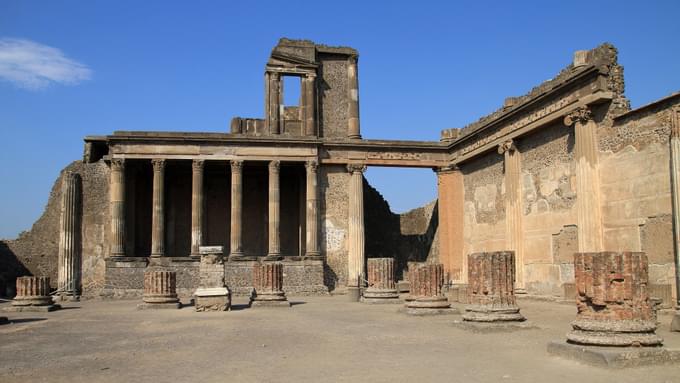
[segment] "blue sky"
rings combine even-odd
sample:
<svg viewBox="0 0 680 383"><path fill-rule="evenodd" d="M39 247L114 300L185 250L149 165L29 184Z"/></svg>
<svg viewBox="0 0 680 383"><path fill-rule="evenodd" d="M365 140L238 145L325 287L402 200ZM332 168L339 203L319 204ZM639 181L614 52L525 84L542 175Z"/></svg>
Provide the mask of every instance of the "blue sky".
<svg viewBox="0 0 680 383"><path fill-rule="evenodd" d="M349 45L359 50L360 105L362 133L365 138L438 140L440 129L463 126L500 107L505 97L520 95L553 76L571 61L574 50L591 48L607 40L620 48L619 60L625 66L626 92L635 108L680 89L680 2L586 1L554 2L440 2L306 2L292 1L282 2L58 1L4 1L0 5L0 237L10 238L29 228L42 212L55 178L63 167L82 156L82 136L107 134L119 130L227 131L231 116L259 117L263 112L263 65L279 37L304 38L331 45ZM405 211L436 198L436 178L430 170L370 168L365 176L386 197L395 211Z"/></svg>

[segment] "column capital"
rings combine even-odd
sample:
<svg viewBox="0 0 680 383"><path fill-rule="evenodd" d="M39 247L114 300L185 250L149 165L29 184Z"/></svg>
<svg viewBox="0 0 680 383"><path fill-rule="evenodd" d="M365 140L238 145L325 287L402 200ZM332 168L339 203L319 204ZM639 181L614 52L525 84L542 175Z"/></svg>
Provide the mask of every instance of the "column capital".
<svg viewBox="0 0 680 383"><path fill-rule="evenodd" d="M305 163L305 167L308 172L313 172L313 173L317 172L318 166L318 161L316 160L310 160Z"/></svg>
<svg viewBox="0 0 680 383"><path fill-rule="evenodd" d="M357 173L355 172L363 173L366 171L367 167L365 164L361 163L351 163L346 165L349 173Z"/></svg>
<svg viewBox="0 0 680 383"><path fill-rule="evenodd" d="M499 154L506 154L504 153L509 152L511 153L517 150L516 146L513 140L509 139L503 142L504 143L499 144L498 151Z"/></svg>
<svg viewBox="0 0 680 383"><path fill-rule="evenodd" d="M578 122L585 123L592 120L592 113L591 109L587 106L583 106L578 108L565 116L563 121L566 126L571 126Z"/></svg>
<svg viewBox="0 0 680 383"><path fill-rule="evenodd" d="M110 162L111 166L111 170L118 171L123 171L125 166L125 160L121 158L114 158L113 160L112 158Z"/></svg>
<svg viewBox="0 0 680 383"><path fill-rule="evenodd" d="M242 172L243 166L243 161L241 160L231 160L230 163L232 172L238 172L238 173Z"/></svg>
<svg viewBox="0 0 680 383"><path fill-rule="evenodd" d="M271 162L270 160L268 167L270 172L278 173L280 170L280 163L282 163L278 160L272 160Z"/></svg>
<svg viewBox="0 0 680 383"><path fill-rule="evenodd" d="M305 78L308 80L315 80L316 76L317 76L315 72L308 72L310 73L306 73Z"/></svg>
<svg viewBox="0 0 680 383"><path fill-rule="evenodd" d="M460 170L458 166L454 164L450 165L436 168L432 168L433 171L438 174L444 174L456 172L459 172Z"/></svg>
<svg viewBox="0 0 680 383"><path fill-rule="evenodd" d="M164 170L165 164L166 163L165 159L152 159L151 161L153 168L154 172L159 172Z"/></svg>
<svg viewBox="0 0 680 383"><path fill-rule="evenodd" d="M680 107L676 106L677 107L672 108L670 112L670 119L671 137L674 138L680 138Z"/></svg>
<svg viewBox="0 0 680 383"><path fill-rule="evenodd" d="M204 167L205 161L201 159L196 159L192 161L192 167L193 171L202 171Z"/></svg>
<svg viewBox="0 0 680 383"><path fill-rule="evenodd" d="M280 77L280 73L278 72L270 71L272 72L266 72L270 74L270 79L277 81L278 81Z"/></svg>

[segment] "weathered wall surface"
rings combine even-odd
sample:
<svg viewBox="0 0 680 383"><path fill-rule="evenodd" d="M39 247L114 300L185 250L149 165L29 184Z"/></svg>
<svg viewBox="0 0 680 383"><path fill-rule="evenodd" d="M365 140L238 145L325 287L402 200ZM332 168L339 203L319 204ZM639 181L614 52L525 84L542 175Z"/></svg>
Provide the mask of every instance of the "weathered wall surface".
<svg viewBox="0 0 680 383"><path fill-rule="evenodd" d="M521 154L523 226L524 252L524 279L527 290L532 293L543 295L563 295L563 283L573 282L573 252L578 249L566 243L568 236L576 232L571 227L576 224L576 178L573 152L574 146L574 131L559 121L517 140L517 148ZM577 241L572 244L577 245Z"/></svg>
<svg viewBox="0 0 680 383"><path fill-rule="evenodd" d="M495 152L490 152L461 165L460 169L464 178L464 255L482 251L497 251L504 250L505 244L505 193L503 167L503 157Z"/></svg>
<svg viewBox="0 0 680 383"><path fill-rule="evenodd" d="M346 57L325 54L318 57L322 62L319 85L319 93L320 105L319 118L321 130L321 136L329 138L343 138L347 136L348 118L348 62Z"/></svg>
<svg viewBox="0 0 680 383"><path fill-rule="evenodd" d="M96 295L99 289L103 288L105 267L104 260L106 249L106 224L109 215L108 202L108 166L102 161L86 165L80 161L75 161L66 167L54 183L44 212L29 231L21 233L17 239L0 241L0 294L14 295L13 282L17 276L29 274L50 277L52 286L56 288L59 235L59 227L61 204L61 183L64 172L71 171L80 174L83 186L82 249L82 283L84 296Z"/></svg>
<svg viewBox="0 0 680 383"><path fill-rule="evenodd" d="M321 166L318 171L319 181L318 186L320 191L319 210L321 222L321 230L320 245L322 254L326 254L327 265L325 271L325 282L331 291L336 289L341 290L346 286L348 267L348 248L347 244L348 226L348 192L350 175L344 166Z"/></svg>
<svg viewBox="0 0 680 383"><path fill-rule="evenodd" d="M680 100L675 98L648 108L633 111L616 119L611 127L605 127L599 130L600 170L600 183L605 249L615 251L646 251L649 261L649 283L650 295L664 299L664 304L669 305L674 292L674 280L671 191L670 184L670 127L669 114L671 106L680 104Z"/></svg>

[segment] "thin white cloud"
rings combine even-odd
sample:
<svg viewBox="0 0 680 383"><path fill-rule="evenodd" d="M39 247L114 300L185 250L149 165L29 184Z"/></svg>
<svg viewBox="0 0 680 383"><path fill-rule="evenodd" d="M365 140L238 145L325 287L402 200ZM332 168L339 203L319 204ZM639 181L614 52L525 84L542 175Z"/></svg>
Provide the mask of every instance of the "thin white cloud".
<svg viewBox="0 0 680 383"><path fill-rule="evenodd" d="M33 90L45 88L52 83L75 84L90 78L92 72L87 66L69 58L59 49L44 45L24 39L0 38L0 79L8 81L20 87Z"/></svg>

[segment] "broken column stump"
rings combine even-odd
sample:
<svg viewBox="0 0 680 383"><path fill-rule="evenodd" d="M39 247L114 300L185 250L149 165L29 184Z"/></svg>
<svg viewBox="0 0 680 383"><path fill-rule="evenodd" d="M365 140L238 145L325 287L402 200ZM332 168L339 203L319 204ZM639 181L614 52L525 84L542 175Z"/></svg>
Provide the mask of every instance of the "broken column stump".
<svg viewBox="0 0 680 383"><path fill-rule="evenodd" d="M195 298L195 309L197 312L210 311L228 311L231 307L231 293L225 284L225 274L223 246L201 246L199 249L201 256L199 275L199 287L194 294Z"/></svg>
<svg viewBox="0 0 680 383"><path fill-rule="evenodd" d="M514 291L515 265L514 251L501 251L499 252L486 252L470 254L468 258L468 302L463 317L463 321L488 323L499 322L511 322L524 321L525 319L516 303Z"/></svg>
<svg viewBox="0 0 680 383"><path fill-rule="evenodd" d="M368 287L365 291L361 300L363 303L400 303L399 295L394 278L394 258L369 258L367 261L367 271Z"/></svg>
<svg viewBox="0 0 680 383"><path fill-rule="evenodd" d="M62 307L54 303L53 299L50 295L50 277L43 277L25 276L17 278L16 283L16 295L10 307L5 308L6 311L23 312L51 312Z"/></svg>
<svg viewBox="0 0 680 383"><path fill-rule="evenodd" d="M405 303L407 314L416 315L427 315L457 313L457 310L451 308L447 297L443 294L442 289L444 281L443 264L420 264L415 267L413 271L409 271L410 285L410 293L414 300Z"/></svg>
<svg viewBox="0 0 680 383"><path fill-rule="evenodd" d="M147 270L144 275L144 286L143 303L136 306L140 309L177 309L182 308L176 292L176 272L172 271L158 270Z"/></svg>
<svg viewBox="0 0 680 383"><path fill-rule="evenodd" d="M586 345L613 346L656 346L662 344L663 339L655 334L656 324L647 288L648 284L648 262L645 252L601 252L597 253L575 253L575 271L577 315L576 319L572 324L573 330L566 335L569 342Z"/></svg>
<svg viewBox="0 0 680 383"><path fill-rule="evenodd" d="M614 367L626 367L674 362L680 358L680 352L662 347L663 339L655 334L656 324L647 288L648 284L648 262L645 252L585 252L574 254L577 315L572 324L573 330L567 334L567 341L553 341L548 344L548 353L592 364Z"/></svg>
<svg viewBox="0 0 680 383"><path fill-rule="evenodd" d="M290 307L290 303L287 299L282 287L283 285L283 265L279 262L266 262L254 264L253 269L253 292L251 296L251 306L260 307Z"/></svg>
<svg viewBox="0 0 680 383"><path fill-rule="evenodd" d="M408 285L408 290L409 294L404 298L404 301L408 302L412 301L416 298L415 297L411 288L411 282L414 278L413 275L414 271L419 265L423 265L425 263L421 262L413 262L409 261L408 263L407 261L407 269L405 274L406 276L406 281L405 281Z"/></svg>

